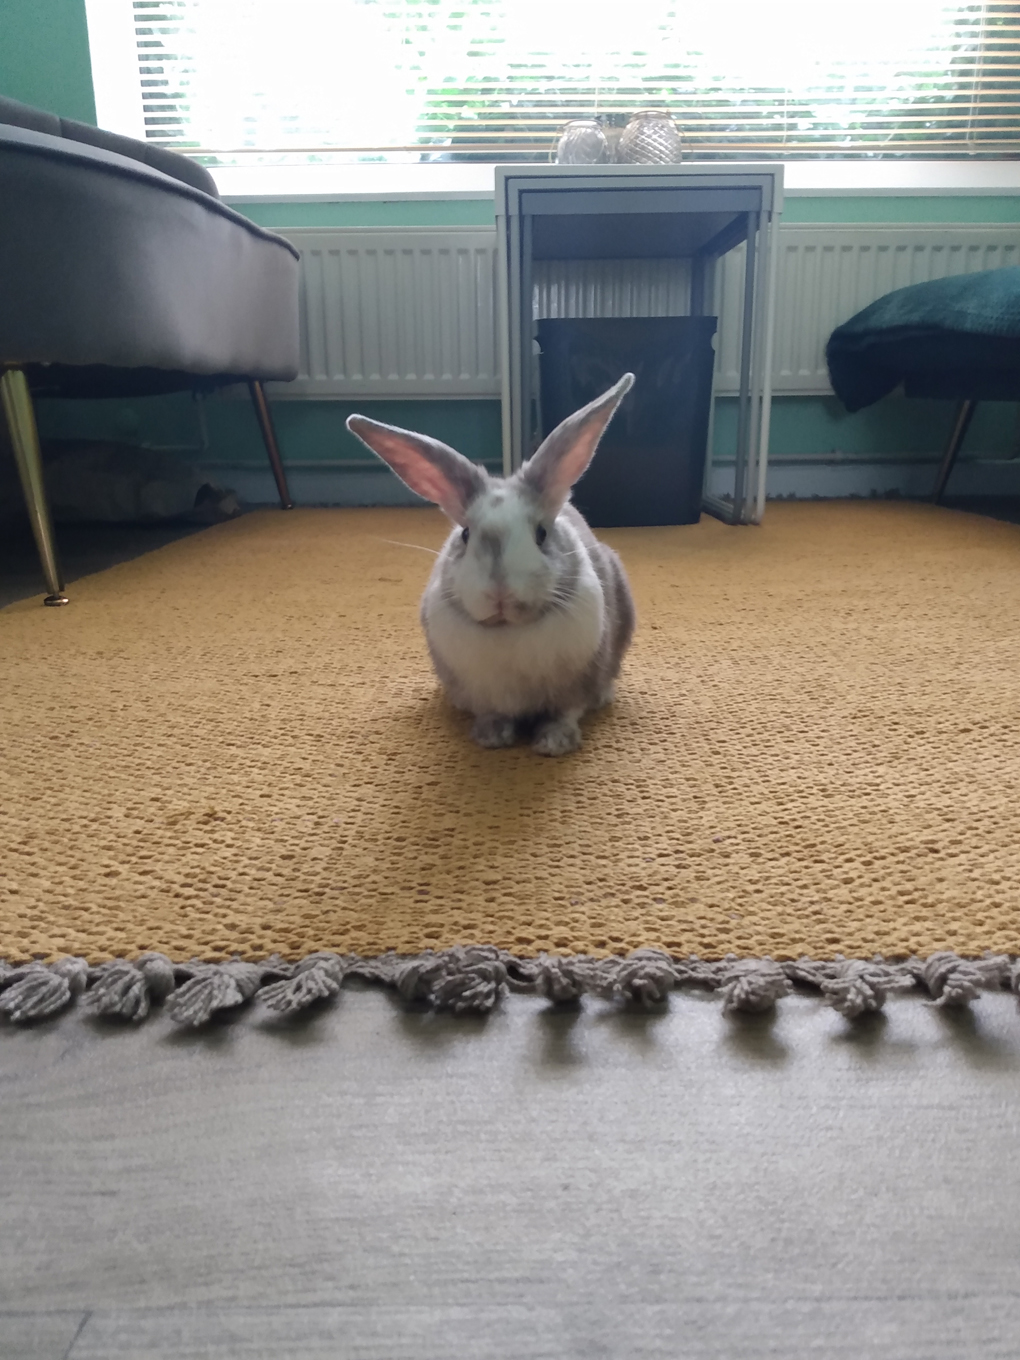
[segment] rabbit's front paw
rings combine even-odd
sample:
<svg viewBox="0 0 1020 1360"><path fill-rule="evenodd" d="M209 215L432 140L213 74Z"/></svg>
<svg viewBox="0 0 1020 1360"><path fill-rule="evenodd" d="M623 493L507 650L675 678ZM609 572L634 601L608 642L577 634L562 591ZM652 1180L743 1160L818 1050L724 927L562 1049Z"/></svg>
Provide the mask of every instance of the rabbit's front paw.
<svg viewBox="0 0 1020 1360"><path fill-rule="evenodd" d="M572 715L564 715L545 723L538 729L532 747L537 753L548 756L558 756L577 750L582 742L581 730L577 718Z"/></svg>
<svg viewBox="0 0 1020 1360"><path fill-rule="evenodd" d="M471 734L473 740L482 747L493 749L512 746L516 738L516 727L513 718L490 714L477 717L472 725Z"/></svg>

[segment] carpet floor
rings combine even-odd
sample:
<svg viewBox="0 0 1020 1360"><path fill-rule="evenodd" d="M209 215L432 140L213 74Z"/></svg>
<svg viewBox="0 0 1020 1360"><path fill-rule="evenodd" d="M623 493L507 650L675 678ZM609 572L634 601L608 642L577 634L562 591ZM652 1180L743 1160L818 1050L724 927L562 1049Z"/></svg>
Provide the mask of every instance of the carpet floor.
<svg viewBox="0 0 1020 1360"><path fill-rule="evenodd" d="M0 611L0 959L78 953L93 962L158 949L174 959L406 951L490 943L517 953L617 953L647 944L679 955L780 957L1020 950L1015 888L1020 872L1020 727L1016 720L1016 677L1020 669L1020 527L911 503L772 504L760 529L730 529L709 518L689 528L606 531L631 573L640 628L612 709L586 722L583 750L562 759L476 748L433 681L416 617L417 600L446 524L432 509L259 511L79 581L70 608L50 611L27 599Z"/></svg>

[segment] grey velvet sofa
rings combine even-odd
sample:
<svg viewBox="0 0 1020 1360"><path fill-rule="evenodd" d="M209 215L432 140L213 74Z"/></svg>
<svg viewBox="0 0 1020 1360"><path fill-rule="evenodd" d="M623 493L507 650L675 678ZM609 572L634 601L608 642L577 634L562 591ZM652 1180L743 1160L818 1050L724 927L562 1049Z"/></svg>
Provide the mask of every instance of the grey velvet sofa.
<svg viewBox="0 0 1020 1360"><path fill-rule="evenodd" d="M186 157L0 98L0 395L48 590L46 604L67 603L45 491L32 398L138 396L185 389L204 390L247 382L284 509L292 504L262 382L294 379L298 370L298 253L288 241L255 225L220 201L209 172Z"/></svg>

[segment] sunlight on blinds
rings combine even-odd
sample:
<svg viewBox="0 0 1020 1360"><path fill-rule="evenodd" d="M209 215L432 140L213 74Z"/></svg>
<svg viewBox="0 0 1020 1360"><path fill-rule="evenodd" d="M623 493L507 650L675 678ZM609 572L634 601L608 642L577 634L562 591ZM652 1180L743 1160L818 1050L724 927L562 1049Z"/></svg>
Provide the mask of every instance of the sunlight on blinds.
<svg viewBox="0 0 1020 1360"><path fill-rule="evenodd" d="M222 163L243 160L548 160L560 129L570 118L597 117L606 127L621 126L639 108L666 108L682 128L687 155L696 158L830 156L1015 156L1020 149L1020 4L949 4L942 0L857 0L843 7L820 0L720 0L714 5L635 0L614 9L539 0L287 0L132 0L146 137Z"/></svg>

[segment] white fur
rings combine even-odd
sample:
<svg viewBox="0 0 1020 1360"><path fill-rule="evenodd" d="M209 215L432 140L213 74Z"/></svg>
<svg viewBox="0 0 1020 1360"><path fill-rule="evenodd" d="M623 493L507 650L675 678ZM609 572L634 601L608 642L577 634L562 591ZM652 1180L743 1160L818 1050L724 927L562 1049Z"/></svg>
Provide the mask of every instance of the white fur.
<svg viewBox="0 0 1020 1360"><path fill-rule="evenodd" d="M424 606L428 638L436 655L456 677L455 702L476 714L497 713L518 717L540 711L562 684L564 675L583 673L595 654L601 638L604 599L592 572L592 582L585 582L569 615L553 612L533 623L484 630L435 595L427 596Z"/></svg>
<svg viewBox="0 0 1020 1360"><path fill-rule="evenodd" d="M536 544L534 507L524 499L519 488L511 484L499 484L477 499L464 519L470 528L471 539L461 561L454 565L453 573L460 602L473 619L481 621L492 615L497 606L491 560L486 555L484 544L486 534L496 536L503 546L500 562L500 584L504 598L522 615L544 606L555 581L555 570Z"/></svg>
<svg viewBox="0 0 1020 1360"><path fill-rule="evenodd" d="M513 488L502 488L486 494L470 514L471 532L475 537L454 573L459 607L444 597L439 563L422 600L422 618L435 659L456 679L450 698L475 714L496 713L518 717L541 711L563 686L563 676L583 674L600 645L604 620L604 599L601 585L579 536L569 524L559 526L571 538L570 551L576 554L580 569L570 604L541 613L536 619L487 628L476 622L493 614L493 584L480 540L486 530L499 533L505 545L502 560L502 577L511 610L541 609L546 604L556 574L535 543L533 514Z"/></svg>

